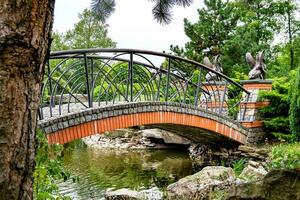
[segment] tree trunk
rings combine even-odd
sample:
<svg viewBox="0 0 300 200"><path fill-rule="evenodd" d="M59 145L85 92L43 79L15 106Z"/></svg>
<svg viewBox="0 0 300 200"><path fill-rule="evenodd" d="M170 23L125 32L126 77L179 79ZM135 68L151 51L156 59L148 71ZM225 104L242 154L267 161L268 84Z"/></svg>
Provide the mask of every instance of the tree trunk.
<svg viewBox="0 0 300 200"><path fill-rule="evenodd" d="M0 199L10 200L13 199L32 199L32 184L33 180L32 176L34 167L35 151L35 131L37 119L37 111L39 103L39 98L41 82L43 77L45 60L48 53L51 29L53 20L54 0L0 0L0 114Z"/></svg>
<svg viewBox="0 0 300 200"><path fill-rule="evenodd" d="M289 38L290 58L290 70L294 69L294 56L293 41L292 29L291 25L292 27L291 22L291 12L289 9L288 14L288 32Z"/></svg>

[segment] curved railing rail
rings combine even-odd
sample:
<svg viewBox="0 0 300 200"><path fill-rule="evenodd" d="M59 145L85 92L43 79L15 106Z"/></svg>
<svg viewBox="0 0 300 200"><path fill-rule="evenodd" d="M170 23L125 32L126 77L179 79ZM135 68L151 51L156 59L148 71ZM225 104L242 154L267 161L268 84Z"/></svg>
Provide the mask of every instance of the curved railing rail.
<svg viewBox="0 0 300 200"><path fill-rule="evenodd" d="M168 101L188 104L235 119L240 108L242 99L242 91L245 95L244 98L248 98L249 92L225 75L215 71L208 67L194 61L163 53L148 51L129 49L85 49L81 50L72 50L52 52L47 63L43 87L42 88L42 99L41 106L39 110L39 118L42 119L50 117L63 115L71 112L75 112L97 106L104 106L129 102L154 101ZM208 73L211 78L209 82L205 82L205 77ZM239 116L240 120L244 116Z"/></svg>

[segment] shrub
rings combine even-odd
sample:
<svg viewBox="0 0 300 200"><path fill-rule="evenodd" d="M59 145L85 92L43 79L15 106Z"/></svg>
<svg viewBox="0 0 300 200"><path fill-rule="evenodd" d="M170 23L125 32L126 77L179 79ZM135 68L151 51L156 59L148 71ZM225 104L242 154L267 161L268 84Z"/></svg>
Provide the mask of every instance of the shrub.
<svg viewBox="0 0 300 200"><path fill-rule="evenodd" d="M288 135L292 132L290 131L289 114L289 108L290 103L289 92L291 85L291 81L295 75L295 71L291 71L288 77L283 77L275 79L272 85L272 91L264 91L260 92L259 97L262 100L266 100L270 101L270 105L266 107L260 109L260 116L264 122L266 131L276 136L281 136L284 134ZM290 138L288 137L280 137L283 138Z"/></svg>
<svg viewBox="0 0 300 200"><path fill-rule="evenodd" d="M290 129L294 139L299 141L300 137L300 67L297 72L297 74L293 81L292 81L289 93L290 105L289 111L289 115Z"/></svg>
<svg viewBox="0 0 300 200"><path fill-rule="evenodd" d="M37 131L37 134L36 134L38 146L36 154L36 164L33 176L34 180L34 185L33 183L34 191L34 195L35 199L39 200L50 199L71 199L68 197L66 197L59 194L58 187L55 181L61 179L65 181L70 178L70 173L64 169L61 160L61 154L64 146L58 145L49 145L45 136L41 131ZM75 182L75 177L74 180Z"/></svg>
<svg viewBox="0 0 300 200"><path fill-rule="evenodd" d="M270 161L270 167L274 169L300 169L300 143L295 143L291 144L280 144L276 146L273 147L269 155Z"/></svg>

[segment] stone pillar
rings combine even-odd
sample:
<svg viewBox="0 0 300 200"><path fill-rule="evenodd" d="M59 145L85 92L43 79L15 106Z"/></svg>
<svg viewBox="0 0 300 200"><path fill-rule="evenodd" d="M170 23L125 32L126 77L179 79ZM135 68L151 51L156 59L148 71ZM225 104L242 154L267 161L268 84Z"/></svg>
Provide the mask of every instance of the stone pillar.
<svg viewBox="0 0 300 200"><path fill-rule="evenodd" d="M241 81L241 83L245 89L249 91L250 93L248 99L246 93L243 93L243 100L241 104L241 108L238 113L237 120L241 122L242 125L250 129L251 129L251 133L248 135L247 140L248 143L259 143L264 141L266 137L266 134L264 130L264 125L262 121L259 117L258 112L259 108L261 108L269 105L269 101L263 101L258 98L259 92L262 91L267 91L272 89L272 81L270 80L248 80L244 81Z"/></svg>
<svg viewBox="0 0 300 200"><path fill-rule="evenodd" d="M227 91L226 82L222 81L213 81L209 82L206 82L202 83L202 89L208 93L203 92L200 98L200 102L199 106L208 110L215 113L219 113L223 115L227 115L228 111L227 105L226 102L228 99Z"/></svg>

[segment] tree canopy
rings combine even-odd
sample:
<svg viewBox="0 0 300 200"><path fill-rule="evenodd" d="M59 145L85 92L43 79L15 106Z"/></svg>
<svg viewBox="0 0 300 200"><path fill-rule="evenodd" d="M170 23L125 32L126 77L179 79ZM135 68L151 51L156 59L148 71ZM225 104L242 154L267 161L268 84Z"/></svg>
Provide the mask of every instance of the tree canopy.
<svg viewBox="0 0 300 200"><path fill-rule="evenodd" d="M171 45L170 50L177 55L182 56L201 62L203 61L204 56L210 56L221 55L223 65L224 73L231 77L239 77L241 73L245 74L249 70L245 60L246 51L255 54L260 51L264 50L267 64L270 71L269 75L272 77L277 69L279 60L277 58L283 55L283 54L291 54L290 48L293 47L294 66L297 61L296 51L297 46L291 44L299 38L298 29L298 22L296 18L296 11L297 5L295 1L289 0L284 1L274 0L235 0L231 1L219 0L205 0L203 8L198 10L198 21L194 23L185 18L184 23L184 29L186 34L190 40L182 47ZM280 37L288 38L289 33L289 29L293 29L293 37L290 37L290 43L280 43L275 46L274 40L278 41ZM284 23L290 14L291 22L289 26ZM284 53L283 48L289 50ZM282 70L286 72L289 70Z"/></svg>
<svg viewBox="0 0 300 200"><path fill-rule="evenodd" d="M91 10L86 9L81 13L79 15L79 21L75 24L73 29L69 30L65 33L53 33L52 37L53 41L51 47L52 50L79 49L92 48L104 48L115 47L116 43L111 40L107 35L107 29L108 25L105 24L97 19L94 14Z"/></svg>

